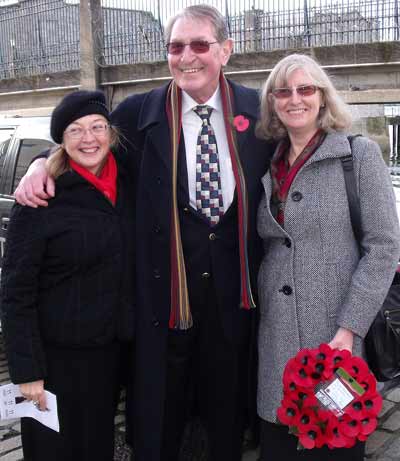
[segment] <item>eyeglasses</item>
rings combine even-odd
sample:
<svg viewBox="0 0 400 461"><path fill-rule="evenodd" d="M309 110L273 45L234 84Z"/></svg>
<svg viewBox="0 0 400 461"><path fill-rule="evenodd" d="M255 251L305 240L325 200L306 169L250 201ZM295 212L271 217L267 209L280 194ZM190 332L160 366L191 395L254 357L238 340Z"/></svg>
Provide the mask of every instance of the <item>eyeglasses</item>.
<svg viewBox="0 0 400 461"><path fill-rule="evenodd" d="M293 92L297 92L298 95L302 97L306 97L314 95L319 88L315 85L302 85L297 87L289 88L277 88L271 91L274 96L278 99L286 99L292 96Z"/></svg>
<svg viewBox="0 0 400 461"><path fill-rule="evenodd" d="M99 137L104 136L107 132L109 128L109 125L104 123L95 123L86 129L79 126L75 126L65 130L64 134L68 136L73 139L80 139L86 134L87 130L94 136Z"/></svg>
<svg viewBox="0 0 400 461"><path fill-rule="evenodd" d="M203 40L195 40L188 43L178 42L171 42L166 44L166 47L169 54L174 55L178 55L184 52L184 47L189 46L192 51L197 54L203 54L209 51L211 45L219 42L218 41L210 42Z"/></svg>

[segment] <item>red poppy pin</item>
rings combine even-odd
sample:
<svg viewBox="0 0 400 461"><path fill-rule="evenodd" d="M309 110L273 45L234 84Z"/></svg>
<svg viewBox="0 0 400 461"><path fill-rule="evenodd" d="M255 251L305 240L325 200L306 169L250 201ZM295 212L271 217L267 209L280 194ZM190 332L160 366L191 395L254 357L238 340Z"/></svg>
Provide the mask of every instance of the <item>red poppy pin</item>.
<svg viewBox="0 0 400 461"><path fill-rule="evenodd" d="M242 132L246 131L248 128L250 123L249 120L242 115L236 115L233 120L233 124L235 127L237 131Z"/></svg>

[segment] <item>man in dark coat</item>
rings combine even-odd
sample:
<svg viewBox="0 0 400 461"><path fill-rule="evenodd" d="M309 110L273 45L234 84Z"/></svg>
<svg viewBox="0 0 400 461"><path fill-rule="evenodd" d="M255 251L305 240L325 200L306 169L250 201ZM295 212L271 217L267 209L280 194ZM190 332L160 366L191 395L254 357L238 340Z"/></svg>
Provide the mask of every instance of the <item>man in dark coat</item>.
<svg viewBox="0 0 400 461"><path fill-rule="evenodd" d="M137 285L138 289L136 359L133 413L135 461L177 461L185 424L196 410L207 431L210 461L239 461L247 405L251 327L254 323L253 299L257 262L261 255L255 228L257 206L261 195L261 178L269 164L270 148L266 143L256 139L254 133L259 103L257 91L226 81L221 70L228 61L233 49L233 41L229 39L224 19L218 11L207 5L189 6L169 21L166 32L169 65L173 81L167 85L144 94L130 96L113 111L112 122L122 133L121 157L125 156L138 178L137 201ZM18 189L16 198L29 204L32 196Z"/></svg>

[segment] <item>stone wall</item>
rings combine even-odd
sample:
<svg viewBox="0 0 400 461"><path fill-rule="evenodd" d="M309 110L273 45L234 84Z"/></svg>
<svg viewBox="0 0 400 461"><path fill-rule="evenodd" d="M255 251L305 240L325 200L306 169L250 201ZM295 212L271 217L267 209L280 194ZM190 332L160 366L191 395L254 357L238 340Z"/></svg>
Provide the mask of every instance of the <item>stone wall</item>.
<svg viewBox="0 0 400 461"><path fill-rule="evenodd" d="M371 137L377 141L387 157L390 150L388 133L383 111L383 103L400 103L400 42L395 42L308 48L299 50L293 49L264 52L238 53L233 55L225 71L229 78L250 87L260 89L274 65L283 57L291 53L300 52L308 53L317 59L326 69L345 100L351 104L354 120L353 132L360 132ZM80 87L82 78L81 71L70 71L25 78L0 80L0 114L15 114L24 115L49 114L58 101L67 93ZM99 70L100 87L106 92L111 107L115 108L117 104L130 94L144 92L170 81L167 61L130 65L103 66Z"/></svg>

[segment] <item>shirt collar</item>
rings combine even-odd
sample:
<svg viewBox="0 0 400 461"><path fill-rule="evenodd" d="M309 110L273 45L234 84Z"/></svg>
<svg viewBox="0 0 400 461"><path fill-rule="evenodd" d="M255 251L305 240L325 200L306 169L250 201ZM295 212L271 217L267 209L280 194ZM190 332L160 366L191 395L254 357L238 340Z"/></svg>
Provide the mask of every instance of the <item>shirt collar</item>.
<svg viewBox="0 0 400 461"><path fill-rule="evenodd" d="M182 90L182 115L188 114L195 107L199 105L189 94ZM222 111L222 106L220 94L220 89L219 84L216 90L209 100L201 105L207 105L213 108L214 111Z"/></svg>

